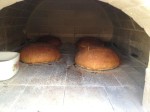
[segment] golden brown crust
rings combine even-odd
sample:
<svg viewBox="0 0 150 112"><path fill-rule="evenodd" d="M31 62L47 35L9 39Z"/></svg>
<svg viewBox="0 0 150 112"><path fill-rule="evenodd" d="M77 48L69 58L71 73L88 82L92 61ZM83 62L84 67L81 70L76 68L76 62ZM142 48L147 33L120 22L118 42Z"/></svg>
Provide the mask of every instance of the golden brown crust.
<svg viewBox="0 0 150 112"><path fill-rule="evenodd" d="M22 49L20 53L20 60L25 63L33 64L40 63L47 63L59 60L61 56L61 55L58 49L53 47L51 47L47 44L37 43L33 44L32 44Z"/></svg>
<svg viewBox="0 0 150 112"><path fill-rule="evenodd" d="M98 47L100 48L92 49L87 49L81 50L76 54L75 59L75 63L79 66L83 67L87 69L94 70L106 70L115 68L119 66L120 64L120 60L117 54L112 50L108 48L102 47Z"/></svg>

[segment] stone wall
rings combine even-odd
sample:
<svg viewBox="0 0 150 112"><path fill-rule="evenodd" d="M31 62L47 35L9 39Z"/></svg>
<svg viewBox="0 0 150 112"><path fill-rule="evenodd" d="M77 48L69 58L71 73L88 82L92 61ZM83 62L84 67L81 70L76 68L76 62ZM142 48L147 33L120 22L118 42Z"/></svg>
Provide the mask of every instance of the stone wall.
<svg viewBox="0 0 150 112"><path fill-rule="evenodd" d="M111 4L109 5L113 5L113 6L118 8L119 9L120 9L128 15L134 19L134 21L136 21L141 27L145 29L145 30L148 34L149 36L150 34L150 14L149 16L150 8L150 4L149 0L120 0L122 1L118 0L99 0L107 3ZM3 9L5 7L15 3L19 1L23 1L21 0L1 0L0 2L1 6L0 4L0 9ZM23 0L25 1L34 2L36 1L37 2L41 0ZM85 0L81 0L83 1L85 1ZM69 0L71 1L73 0ZM80 0L78 0L80 1L82 1Z"/></svg>
<svg viewBox="0 0 150 112"><path fill-rule="evenodd" d="M150 39L148 35L146 33L143 28L138 25L133 19L120 10L107 4L103 3L102 4L104 8L108 13L109 17L112 21L114 28L113 38L112 41L117 48L121 50L120 51L127 55L131 56L139 60L143 63L147 65L148 63L149 53L150 43Z"/></svg>
<svg viewBox="0 0 150 112"><path fill-rule="evenodd" d="M91 30L88 34L96 35L97 37L97 30L102 32L98 32L98 36L107 37L107 41L108 40L112 39L112 41L116 46L117 47L126 54L127 54L134 57L142 62L146 64L148 63L148 59L150 44L149 35L150 37L150 1L148 0L99 0L108 3L116 8L111 7L107 4L102 4L103 7L99 7L103 13L101 13L105 15L102 15L100 19L108 22L110 18L112 25L108 24L106 26L110 26L110 30L111 31L107 31L109 28L105 27L103 23L101 23L104 27L98 26L93 28L91 26L90 30ZM29 17L31 13L34 14L34 8L36 7L35 13L42 4L40 2L44 0L0 0L0 50L11 50L21 45L25 40L25 35L23 32L27 33L28 29L26 31L26 24ZM150 75L149 65L146 72L146 84L144 92L143 104L145 109L148 112L150 111L150 99L149 94L150 89L149 82L148 78ZM74 30L68 28L68 30L64 28L64 25L60 28L67 32L69 31L73 32L79 32L77 36L76 33L73 36L72 33L68 35L68 38L64 38L65 40L74 41L75 41L75 38L69 38L71 35L72 37L85 36L86 33L87 35L87 30ZM92 22L95 22L95 19L91 17L98 16L99 19L99 14L97 12L97 8L95 11L95 8L91 14L90 12L90 17L89 17L87 16L86 11L84 13L84 11L78 15L76 15L75 11L73 17L79 16L79 18L83 14L89 18L89 20L93 20ZM91 0L68 0L69 3L69 1L76 2L82 2L84 6L84 2L90 2L94 1L97 2L99 1ZM83 20L79 26L83 26L83 28L81 29L89 29L86 27L84 27L85 23L84 19L82 18L80 19ZM67 14L71 14L64 17L68 20L67 16L68 17L72 16L72 12L67 12ZM50 17L51 21L50 25L54 21L55 24L55 19ZM86 9L86 7L90 8L93 6L89 4L85 6ZM74 28L79 25L78 24L73 22ZM69 5L64 5L64 8L68 8L71 6ZM58 35L58 30L53 29L52 33L53 32L56 32ZM47 13L43 13L42 11L37 13L41 13L40 16L43 14L49 14ZM66 22L65 26L73 26L67 23ZM47 24L44 19L42 24ZM58 17L62 17L59 13L55 13L59 15ZM112 28L114 32L113 35L113 39L112 36ZM91 24L91 22L87 21L86 22L86 23ZM40 28L49 28L47 27L37 27ZM56 6L59 8L60 3ZM27 26L30 24L30 19L28 23ZM104 29L99 30L100 27ZM79 9L84 7L79 7L78 6ZM109 18L106 18L108 14ZM48 29L44 29L45 32ZM57 1L61 1L59 0L54 0ZM123 14L123 12L125 13L127 14ZM67 37L67 35L64 36ZM46 16L48 15L43 15ZM56 18L59 19L61 18ZM33 25L32 21L31 22Z"/></svg>
<svg viewBox="0 0 150 112"><path fill-rule="evenodd" d="M107 15L107 14L101 5L96 2L91 0L91 1L86 0L86 2L81 1L65 0L60 1L54 0L46 0L40 4L34 11L29 19L27 26L27 32L28 36L32 38L32 37L40 35L49 34L57 36L62 37L62 40L66 42L67 41L72 42L76 41L78 37L87 36L94 36L102 38L102 39L107 41L111 40L113 32L113 27L111 21Z"/></svg>
<svg viewBox="0 0 150 112"><path fill-rule="evenodd" d="M0 11L0 39L1 41L0 46L0 50L11 50L22 44L25 40L26 34L30 37L32 37L45 34L49 34L58 36L62 37L62 40L66 42L67 41L72 42L76 41L78 37L87 36L93 36L100 37L105 40L109 41L111 40L120 50L129 55L134 57L142 62L146 64L148 63L148 57L149 45L150 41L148 37L149 37L145 32L143 28L142 28L134 21L132 17L130 17L125 14L120 10L106 3L98 2L100 1L86 0L75 1L73 0L64 0L61 2L57 0L47 0L43 1L37 0L26 0L18 2L13 3L13 1L7 1L7 0L1 4L0 6L7 6ZM114 5L119 3L114 0L113 1ZM9 6L5 5L8 4Z"/></svg>
<svg viewBox="0 0 150 112"><path fill-rule="evenodd" d="M11 1L7 3L6 1L1 4L0 6L5 5L7 6L6 7L0 10L0 50L15 50L18 46L22 45L25 41L25 35L23 31L25 27L27 21L32 11L38 2L35 2L33 3L28 0L29 1L24 1L16 2L15 4L11 4L11 2L13 1ZM5 4L10 4L9 6L8 6Z"/></svg>

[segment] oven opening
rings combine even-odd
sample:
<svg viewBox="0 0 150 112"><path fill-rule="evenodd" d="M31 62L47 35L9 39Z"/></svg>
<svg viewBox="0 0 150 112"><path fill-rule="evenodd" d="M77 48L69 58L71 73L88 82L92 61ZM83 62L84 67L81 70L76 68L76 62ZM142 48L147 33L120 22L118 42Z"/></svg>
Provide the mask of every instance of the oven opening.
<svg viewBox="0 0 150 112"><path fill-rule="evenodd" d="M149 80L150 74L149 53L150 43L149 16L150 6L149 2L140 0L135 2L134 0L129 1L91 0L12 0L0 1L0 68L0 112L51 112L73 112L77 111L94 112L148 112L150 111L150 100L149 96L150 92ZM79 45L83 39L87 40L81 45Z"/></svg>

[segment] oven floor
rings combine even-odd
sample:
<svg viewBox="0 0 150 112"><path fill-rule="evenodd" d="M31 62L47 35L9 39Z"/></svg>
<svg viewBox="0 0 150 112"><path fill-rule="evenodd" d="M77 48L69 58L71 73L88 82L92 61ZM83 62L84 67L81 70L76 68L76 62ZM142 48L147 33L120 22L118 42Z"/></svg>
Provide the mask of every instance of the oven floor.
<svg viewBox="0 0 150 112"><path fill-rule="evenodd" d="M145 73L145 66L140 63L125 56L121 54L120 55L122 62L121 66L115 69L111 70L92 73L86 70L76 66L74 66L74 46L70 44L65 44L62 49L62 53L63 55L61 60L55 63L34 65L30 65L22 63L20 63L20 69L18 73L11 79L6 81L0 82L0 112L142 112L142 98L144 85Z"/></svg>

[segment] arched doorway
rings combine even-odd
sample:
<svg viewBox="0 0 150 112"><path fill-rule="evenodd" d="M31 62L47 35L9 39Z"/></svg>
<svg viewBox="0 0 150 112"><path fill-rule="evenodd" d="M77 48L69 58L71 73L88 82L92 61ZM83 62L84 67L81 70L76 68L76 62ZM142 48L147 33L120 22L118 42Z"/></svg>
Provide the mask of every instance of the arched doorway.
<svg viewBox="0 0 150 112"><path fill-rule="evenodd" d="M150 27L149 22L149 14L148 16L149 8L148 3L141 0L137 2L137 1L134 0L130 1L123 1L113 0L109 1L105 1L112 5L119 8L120 9L131 17L138 23L139 23L140 26L144 28L148 35L150 31L149 32L149 28L150 30L149 25ZM148 108L150 104L149 101L150 103L148 96L149 98L149 82L148 78L150 74L149 71L149 64L148 67L146 71L146 78L145 89L143 101L144 107L148 110L149 110ZM6 0L8 1L0 1L1 5L1 8L8 6L17 2L19 1Z"/></svg>

